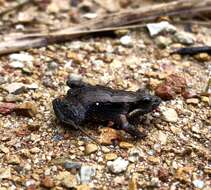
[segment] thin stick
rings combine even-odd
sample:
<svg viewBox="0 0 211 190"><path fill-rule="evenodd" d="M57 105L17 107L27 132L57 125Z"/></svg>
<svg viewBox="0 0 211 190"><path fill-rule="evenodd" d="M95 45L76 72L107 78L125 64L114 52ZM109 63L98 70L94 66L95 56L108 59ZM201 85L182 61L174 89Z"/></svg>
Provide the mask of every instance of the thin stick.
<svg viewBox="0 0 211 190"><path fill-rule="evenodd" d="M134 24L136 25L121 26L115 27L111 27L99 29L95 29L86 31L80 30L82 31L75 31L70 33L72 34L68 33L58 34L57 33L53 34L32 34L24 35L20 37L15 38L18 40L27 39L31 38L31 39L40 37L45 38L49 38L54 37L56 38L62 35L63 35L65 39L67 37L65 36L74 35L79 35L79 34L83 35L97 33L101 33L106 32L119 30L130 29L142 28L146 26L146 24Z"/></svg>
<svg viewBox="0 0 211 190"><path fill-rule="evenodd" d="M198 12L203 12L208 9L210 10L211 8L211 0L197 1L199 0L178 0L172 2L159 4L157 5L142 7L138 9L128 10L122 11L115 13L103 16L99 18L92 20L88 22L77 25L74 27L70 27L66 29L59 31L62 33L73 31L83 30L96 29L103 28L114 27L132 24L145 21L154 19L160 16L170 15L191 14Z"/></svg>
<svg viewBox="0 0 211 190"><path fill-rule="evenodd" d="M209 21L203 21L189 20L182 20L180 21L172 21L173 23L182 24L195 24L205 26L211 26L211 22Z"/></svg>
<svg viewBox="0 0 211 190"><path fill-rule="evenodd" d="M0 55L9 54L7 53L17 52L22 50L26 50L32 48L36 48L46 46L53 43L59 43L67 41L70 41L71 39L75 39L81 36L83 36L89 34L108 32L109 31L121 29L130 29L134 28L143 27L146 25L142 24L140 25L129 26L119 27L115 27L100 29L91 30L87 31L77 31L67 34L69 33L53 34L39 34L23 35L22 37L18 37L14 39L6 41L0 43Z"/></svg>
<svg viewBox="0 0 211 190"><path fill-rule="evenodd" d="M96 139L92 137L81 127L77 125L73 122L69 120L70 121L61 121L64 123L68 125L70 125L74 127L76 129L77 129L83 133L83 134L89 138L100 147L101 150L102 148L100 142Z"/></svg>
<svg viewBox="0 0 211 190"><path fill-rule="evenodd" d="M205 93L208 93L211 86L211 78L209 78L207 84L205 88Z"/></svg>

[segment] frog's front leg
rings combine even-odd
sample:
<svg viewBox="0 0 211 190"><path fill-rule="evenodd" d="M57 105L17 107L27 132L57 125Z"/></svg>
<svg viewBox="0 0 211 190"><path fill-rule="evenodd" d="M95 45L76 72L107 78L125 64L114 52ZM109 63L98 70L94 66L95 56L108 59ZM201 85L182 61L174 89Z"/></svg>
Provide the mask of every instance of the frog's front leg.
<svg viewBox="0 0 211 190"><path fill-rule="evenodd" d="M142 138L146 136L145 134L140 132L135 126L130 124L127 119L126 115L121 114L121 116L120 114L117 120L118 125L119 124L120 129L121 129L128 133L135 138L139 138L138 139Z"/></svg>
<svg viewBox="0 0 211 190"><path fill-rule="evenodd" d="M133 111L128 114L127 117L128 121L132 124L139 124L143 118L143 111L139 109L137 109Z"/></svg>

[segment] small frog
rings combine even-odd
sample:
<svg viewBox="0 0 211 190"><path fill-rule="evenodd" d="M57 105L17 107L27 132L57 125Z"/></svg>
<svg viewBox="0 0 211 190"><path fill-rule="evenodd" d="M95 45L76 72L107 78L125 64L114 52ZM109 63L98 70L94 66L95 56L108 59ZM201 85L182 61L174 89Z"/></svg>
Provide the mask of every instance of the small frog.
<svg viewBox="0 0 211 190"><path fill-rule="evenodd" d="M67 124L81 130L85 133L85 132L80 126L85 123L90 121L105 122L112 121L117 128L125 131L135 138L143 138L145 135L139 131L136 127L128 122L132 118L136 118L142 115L150 112L157 108L161 102L161 100L158 96L151 95L146 91L140 89L134 92L133 91L115 90L111 88L98 85L94 86L95 85L88 84L82 81L76 81L68 80L67 84L70 88L67 93L67 95L61 98L57 98L53 100L53 108L56 116L62 123Z"/></svg>

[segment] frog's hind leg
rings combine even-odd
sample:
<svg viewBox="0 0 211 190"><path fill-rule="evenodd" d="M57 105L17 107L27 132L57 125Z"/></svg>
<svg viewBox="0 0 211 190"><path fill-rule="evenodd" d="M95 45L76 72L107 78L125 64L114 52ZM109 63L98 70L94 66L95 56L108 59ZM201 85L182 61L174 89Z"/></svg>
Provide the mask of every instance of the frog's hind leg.
<svg viewBox="0 0 211 190"><path fill-rule="evenodd" d="M81 107L80 104L78 107L74 105L72 105L68 107L67 106L65 103L65 101L62 101L58 98L53 101L53 108L56 115L61 122L61 123L65 124L69 126L71 126L80 131L98 145L100 146L100 144L96 139L92 137L79 125L84 119L85 112L84 111Z"/></svg>
<svg viewBox="0 0 211 190"><path fill-rule="evenodd" d="M119 115L117 122L119 125L120 129L121 129L130 134L132 137L140 139L140 138L144 138L146 136L145 134L140 132L135 126L130 124L128 121L126 116L124 115Z"/></svg>
<svg viewBox="0 0 211 190"><path fill-rule="evenodd" d="M143 120L145 117L143 114L143 111L139 109L137 109L133 111L127 115L127 118L129 122L130 123L134 125L140 124Z"/></svg>
<svg viewBox="0 0 211 190"><path fill-rule="evenodd" d="M61 100L60 98L56 98L52 103L55 114L61 123L68 124L77 129L77 127L76 126L80 124L84 119L85 112L84 111L79 104L79 106L77 106L75 105L70 103L65 100Z"/></svg>
<svg viewBox="0 0 211 190"><path fill-rule="evenodd" d="M59 98L57 98L53 100L52 103L54 112L56 116L61 123L65 123L66 119L64 111L64 108L62 102Z"/></svg>

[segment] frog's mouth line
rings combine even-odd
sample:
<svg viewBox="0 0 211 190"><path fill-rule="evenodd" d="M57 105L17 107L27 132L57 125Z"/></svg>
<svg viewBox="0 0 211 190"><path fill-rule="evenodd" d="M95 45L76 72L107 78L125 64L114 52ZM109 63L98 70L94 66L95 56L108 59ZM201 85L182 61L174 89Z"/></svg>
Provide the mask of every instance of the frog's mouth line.
<svg viewBox="0 0 211 190"><path fill-rule="evenodd" d="M157 107L152 110L147 110L139 108L140 109L136 109L130 112L128 116L130 117L131 116L137 113L141 113L144 114L148 113L152 111L154 112L159 111L159 107Z"/></svg>
<svg viewBox="0 0 211 190"><path fill-rule="evenodd" d="M143 111L145 110L138 108L140 109L136 109L130 112L128 116L130 117L131 116L137 113L145 113L147 111Z"/></svg>

